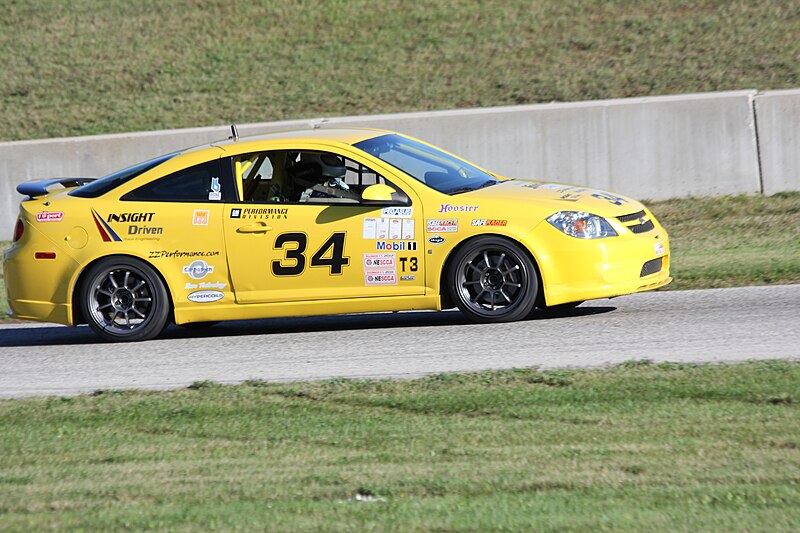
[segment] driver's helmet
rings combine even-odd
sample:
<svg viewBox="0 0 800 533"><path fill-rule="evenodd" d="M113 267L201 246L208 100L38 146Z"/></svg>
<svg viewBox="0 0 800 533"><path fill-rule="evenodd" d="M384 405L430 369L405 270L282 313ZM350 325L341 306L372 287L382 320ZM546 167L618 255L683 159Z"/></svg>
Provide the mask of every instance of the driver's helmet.
<svg viewBox="0 0 800 533"><path fill-rule="evenodd" d="M320 165L321 181L326 181L330 179L343 179L346 174L346 169L344 163L340 157L330 153L302 153L300 159L300 164L311 164Z"/></svg>

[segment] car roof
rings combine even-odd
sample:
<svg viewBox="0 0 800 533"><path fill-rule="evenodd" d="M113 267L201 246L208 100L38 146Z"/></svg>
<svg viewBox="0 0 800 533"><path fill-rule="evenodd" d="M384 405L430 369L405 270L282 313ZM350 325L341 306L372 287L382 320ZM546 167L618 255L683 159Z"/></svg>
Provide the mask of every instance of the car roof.
<svg viewBox="0 0 800 533"><path fill-rule="evenodd" d="M236 147L238 151L243 143L261 143L271 141L290 141L306 142L310 140L331 142L352 145L359 142L395 132L385 130L365 128L313 128L315 129L282 131L253 136L241 137L237 140L229 139L212 143L210 146L218 147L224 150L228 147Z"/></svg>

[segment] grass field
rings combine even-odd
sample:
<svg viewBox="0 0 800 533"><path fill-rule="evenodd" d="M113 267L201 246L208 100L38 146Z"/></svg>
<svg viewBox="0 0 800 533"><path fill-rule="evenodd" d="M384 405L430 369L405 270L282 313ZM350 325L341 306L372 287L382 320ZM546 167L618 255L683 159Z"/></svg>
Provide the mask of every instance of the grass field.
<svg viewBox="0 0 800 533"><path fill-rule="evenodd" d="M771 197L751 196L681 199L647 203L668 231L671 239L671 274L675 280L663 290L675 290L774 284L800 283L800 233L796 230L800 209L800 193L782 193ZM0 316L5 317L7 305L3 276L0 271ZM10 244L0 242L0 253Z"/></svg>
<svg viewBox="0 0 800 533"><path fill-rule="evenodd" d="M800 283L800 233L795 222L800 216L800 193L794 192L770 196L737 196L706 198L680 199L647 203L671 235L671 274L675 280L666 288L671 290L773 284Z"/></svg>
<svg viewBox="0 0 800 533"><path fill-rule="evenodd" d="M247 2L176 0L128 2L120 0L37 0L30 2L3 2L0 28L0 140L10 140L330 116L685 93L722 90L795 88L800 86L800 7L792 0L741 1L701 0L697 1L513 0L427 2L385 3L362 0L290 2L259 1Z"/></svg>
<svg viewBox="0 0 800 533"><path fill-rule="evenodd" d="M797 531L800 511L800 365L774 361L723 366L631 363L607 370L518 370L435 376L413 381L345 381L283 385L252 382L235 387L204 382L174 392L102 392L80 397L1 401L0 411L0 528L4 531L82 530L403 531Z"/></svg>

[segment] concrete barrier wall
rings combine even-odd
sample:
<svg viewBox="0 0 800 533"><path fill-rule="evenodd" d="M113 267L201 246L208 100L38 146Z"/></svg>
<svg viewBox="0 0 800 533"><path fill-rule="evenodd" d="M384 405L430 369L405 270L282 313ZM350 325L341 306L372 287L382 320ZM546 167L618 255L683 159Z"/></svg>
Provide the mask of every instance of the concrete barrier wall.
<svg viewBox="0 0 800 533"><path fill-rule="evenodd" d="M540 179L592 186L646 199L800 190L800 167L797 126L800 115L800 91L776 91L759 95L754 91L733 92L431 112L289 121L239 125L240 135L313 127L359 126L384 128L404 132L440 146L503 175L528 179ZM217 127L0 143L0 240L10 239L20 198L13 188L22 181L65 176L100 176L161 154L228 137L228 126Z"/></svg>
<svg viewBox="0 0 800 533"><path fill-rule="evenodd" d="M800 190L800 89L795 90L773 91L757 96L755 103L763 188L762 192L768 195L791 190Z"/></svg>

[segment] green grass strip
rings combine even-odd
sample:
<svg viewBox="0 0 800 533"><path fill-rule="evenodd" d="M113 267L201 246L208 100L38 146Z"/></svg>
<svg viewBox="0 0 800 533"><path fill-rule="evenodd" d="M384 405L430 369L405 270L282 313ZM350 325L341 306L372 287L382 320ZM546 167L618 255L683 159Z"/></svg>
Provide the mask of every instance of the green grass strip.
<svg viewBox="0 0 800 533"><path fill-rule="evenodd" d="M183 390L168 392L103 392L77 397L1 401L0 411L0 528L5 531L66 530L427 531L702 531L796 531L800 515L800 365L769 361L729 365L625 364L607 370L515 370L432 376L412 381L353 381L271 384L256 381L233 387L203 381Z"/></svg>
<svg viewBox="0 0 800 533"><path fill-rule="evenodd" d="M675 281L667 287L671 290L775 284L800 283L800 234L796 222L800 214L800 193L792 192L766 196L736 196L678 199L647 204L667 230L671 239L671 274Z"/></svg>
<svg viewBox="0 0 800 533"><path fill-rule="evenodd" d="M187 2L179 0L136 2L85 0L38 0L34 2L4 2L0 30L0 92L0 141L243 123L312 117L353 115L751 89L785 89L799 87L797 3L785 0L738 2L669 0L637 2L530 0L452 0L444 3L408 2L399 10L395 3L349 0L327 5L316 2Z"/></svg>

